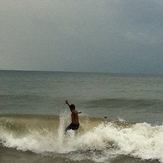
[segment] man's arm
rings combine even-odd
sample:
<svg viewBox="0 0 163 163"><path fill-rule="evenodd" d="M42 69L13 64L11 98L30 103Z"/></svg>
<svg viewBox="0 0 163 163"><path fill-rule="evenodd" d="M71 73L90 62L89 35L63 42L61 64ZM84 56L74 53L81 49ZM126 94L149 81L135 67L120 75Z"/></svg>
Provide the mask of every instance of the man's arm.
<svg viewBox="0 0 163 163"><path fill-rule="evenodd" d="M72 110L72 113L77 114L79 114L83 112L79 112L75 110Z"/></svg>
<svg viewBox="0 0 163 163"><path fill-rule="evenodd" d="M70 107L68 100L66 100L65 103Z"/></svg>

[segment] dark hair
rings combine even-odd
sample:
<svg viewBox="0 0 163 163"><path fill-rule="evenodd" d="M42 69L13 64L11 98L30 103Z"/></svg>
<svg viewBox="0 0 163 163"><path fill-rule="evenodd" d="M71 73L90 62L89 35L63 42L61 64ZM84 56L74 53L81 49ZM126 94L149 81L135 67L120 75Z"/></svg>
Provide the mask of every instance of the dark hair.
<svg viewBox="0 0 163 163"><path fill-rule="evenodd" d="M71 104L70 107L70 109L75 109L75 105L73 104Z"/></svg>

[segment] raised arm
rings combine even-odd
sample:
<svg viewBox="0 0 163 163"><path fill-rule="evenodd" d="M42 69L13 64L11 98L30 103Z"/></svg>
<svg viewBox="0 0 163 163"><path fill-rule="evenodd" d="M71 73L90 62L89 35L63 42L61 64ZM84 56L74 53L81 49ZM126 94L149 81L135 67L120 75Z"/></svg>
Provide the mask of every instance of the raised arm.
<svg viewBox="0 0 163 163"><path fill-rule="evenodd" d="M66 100L65 103L70 107L68 100Z"/></svg>

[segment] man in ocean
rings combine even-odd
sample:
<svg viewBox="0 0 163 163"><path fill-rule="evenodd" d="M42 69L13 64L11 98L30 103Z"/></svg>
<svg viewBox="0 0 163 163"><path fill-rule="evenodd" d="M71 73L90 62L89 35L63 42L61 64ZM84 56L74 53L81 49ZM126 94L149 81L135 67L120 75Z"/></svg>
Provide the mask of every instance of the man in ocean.
<svg viewBox="0 0 163 163"><path fill-rule="evenodd" d="M65 131L70 130L77 130L79 127L79 121L78 114L82 113L80 111L79 113L76 109L75 111L75 105L72 104L70 105L67 99L65 102L69 107L71 112L71 123L65 130Z"/></svg>

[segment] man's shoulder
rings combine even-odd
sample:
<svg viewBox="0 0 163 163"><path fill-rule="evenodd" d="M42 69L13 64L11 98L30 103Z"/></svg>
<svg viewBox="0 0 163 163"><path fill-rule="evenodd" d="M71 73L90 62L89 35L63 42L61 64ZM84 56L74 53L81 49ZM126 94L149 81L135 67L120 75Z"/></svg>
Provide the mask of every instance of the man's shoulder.
<svg viewBox="0 0 163 163"><path fill-rule="evenodd" d="M77 114L78 112L76 110L72 110L72 113Z"/></svg>

